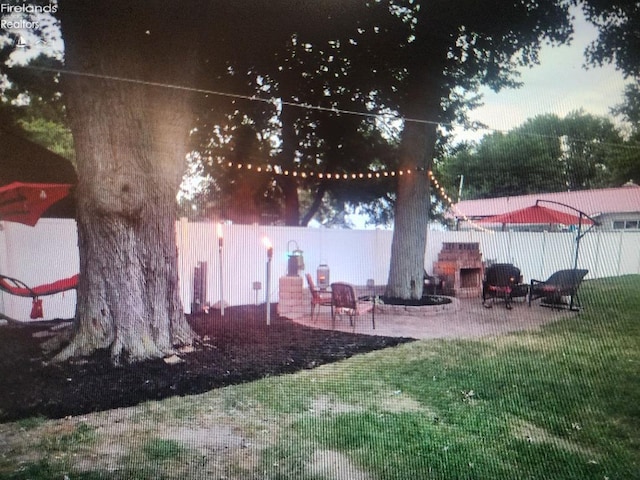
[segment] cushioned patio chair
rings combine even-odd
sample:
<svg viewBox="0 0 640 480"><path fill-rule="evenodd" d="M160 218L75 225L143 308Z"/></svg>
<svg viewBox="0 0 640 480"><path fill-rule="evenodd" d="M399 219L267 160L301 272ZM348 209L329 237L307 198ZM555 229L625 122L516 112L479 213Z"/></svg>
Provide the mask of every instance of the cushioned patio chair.
<svg viewBox="0 0 640 480"><path fill-rule="evenodd" d="M531 302L539 298L543 298L541 305L543 306L561 309L564 308L574 311L580 310L580 305L578 299L578 291L582 281L588 272L586 269L569 269L555 272L545 281L531 280L529 295L529 306L531 306ZM568 303L564 300L565 296L570 298Z"/></svg>
<svg viewBox="0 0 640 480"><path fill-rule="evenodd" d="M371 312L372 326L375 330L375 320L374 297L367 300L361 300L356 297L354 287L350 284L339 282L331 283L331 290L332 300L331 304L332 314L332 324L335 328L335 316L345 314L349 316L351 326L355 329L354 317Z"/></svg>
<svg viewBox="0 0 640 480"><path fill-rule="evenodd" d="M0 290L10 294L22 297L32 298L32 308L30 316L31 319L43 318L43 313L42 300L38 297L51 295L63 292L77 288L79 275L77 274L71 277L59 280L55 282L32 287L30 287L20 280L11 277L0 275ZM20 322L1 313L0 318L10 321Z"/></svg>
<svg viewBox="0 0 640 480"><path fill-rule="evenodd" d="M331 307L332 303L332 299L331 292L325 290L321 290L317 288L312 278L311 274L306 273L306 278L311 295L311 315L312 319L316 320L319 315L320 307L324 306ZM317 306L317 311L315 319L314 317L314 312Z"/></svg>
<svg viewBox="0 0 640 480"><path fill-rule="evenodd" d="M497 298L504 300L507 310L512 308L511 302L514 297L526 297L528 290L528 285L521 284L522 278L520 270L512 264L498 263L490 266L485 269L485 276L482 286L482 296L483 306L490 309ZM491 303L486 302L491 298Z"/></svg>

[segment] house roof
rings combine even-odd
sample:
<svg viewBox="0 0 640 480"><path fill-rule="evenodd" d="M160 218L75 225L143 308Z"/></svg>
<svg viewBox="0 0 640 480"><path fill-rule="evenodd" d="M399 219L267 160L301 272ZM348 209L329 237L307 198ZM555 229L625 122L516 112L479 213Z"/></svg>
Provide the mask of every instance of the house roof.
<svg viewBox="0 0 640 480"><path fill-rule="evenodd" d="M640 186L632 183L628 183L621 187L615 188L597 189L566 192L547 193L473 200L465 200L453 205L452 214L457 217L479 218L502 214L535 205L536 200L548 200L567 204L592 216L596 216L607 213L623 213L640 212ZM558 210L564 210L561 206L542 203L542 205Z"/></svg>

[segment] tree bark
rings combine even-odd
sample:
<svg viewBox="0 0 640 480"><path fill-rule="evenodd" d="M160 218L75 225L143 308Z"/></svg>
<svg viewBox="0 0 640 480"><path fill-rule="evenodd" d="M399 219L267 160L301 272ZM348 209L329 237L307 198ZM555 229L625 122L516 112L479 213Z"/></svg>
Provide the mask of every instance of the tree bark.
<svg viewBox="0 0 640 480"><path fill-rule="evenodd" d="M322 204L322 201L327 190L327 181L322 181L318 186L315 191L314 197L312 203L301 219L300 225L306 227L317 212Z"/></svg>
<svg viewBox="0 0 640 480"><path fill-rule="evenodd" d="M107 6L99 2L83 8L61 2L61 15L67 70L87 72L93 76L64 75L62 80L74 137L78 162L77 215L80 259L80 277L73 340L55 359L62 360L108 348L115 363L162 357L172 352L175 346L192 343L196 336L187 323L179 297L176 242L175 238L176 196L183 170L191 119L190 96L179 90L119 81L104 76L171 82L176 72L189 73L190 55L176 45L154 45L152 41L162 42L162 23L173 19L168 4L157 9L141 3L130 7L115 1L123 10L118 11L112 2Z"/></svg>
<svg viewBox="0 0 640 480"><path fill-rule="evenodd" d="M280 184L284 195L284 218L286 226L300 226L300 209L298 189L298 183L295 177L293 178L285 178L280 180Z"/></svg>
<svg viewBox="0 0 640 480"><path fill-rule="evenodd" d="M277 157L281 165L288 169L292 169L297 168L294 161L295 156L298 145L298 139L295 126L296 116L294 109L288 106L284 106L281 114L282 130L282 150ZM291 177L280 177L279 182L284 198L283 218L286 226L300 226L300 207L297 178Z"/></svg>

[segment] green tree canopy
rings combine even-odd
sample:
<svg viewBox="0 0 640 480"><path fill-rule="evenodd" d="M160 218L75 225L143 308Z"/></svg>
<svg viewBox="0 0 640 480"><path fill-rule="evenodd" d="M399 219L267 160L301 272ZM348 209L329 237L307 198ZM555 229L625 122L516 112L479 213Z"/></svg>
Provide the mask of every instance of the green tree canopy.
<svg viewBox="0 0 640 480"><path fill-rule="evenodd" d="M469 146L444 159L437 167L451 186L460 175L464 175L465 190L464 198L486 198L604 187L616 184L613 172L616 159L620 154L623 141L621 133L607 117L600 117L578 111L561 118L555 114L539 115L507 133L494 133L486 136L476 145Z"/></svg>
<svg viewBox="0 0 640 480"><path fill-rule="evenodd" d="M640 185L640 87L636 84L630 84L625 87L624 102L616 106L612 111L617 116L627 123L630 129L628 138L623 147L619 149L618 154L613 158L611 168L615 181L622 183L630 180Z"/></svg>
<svg viewBox="0 0 640 480"><path fill-rule="evenodd" d="M613 64L628 77L640 78L640 19L640 3L636 0L574 0L574 3L581 5L588 20L596 26L599 32L598 37L587 49L585 53L587 61L593 65Z"/></svg>
<svg viewBox="0 0 640 480"><path fill-rule="evenodd" d="M581 111L575 111L562 118L554 114L542 115L528 121L515 130L515 134L538 136L543 142L545 138L559 140L560 154L557 160L561 165L560 174L566 190L577 190L602 187L611 185L611 175L610 164L611 158L615 155L616 147L621 145L623 141L621 133L607 117L590 115ZM551 175L556 172L551 163L549 167Z"/></svg>

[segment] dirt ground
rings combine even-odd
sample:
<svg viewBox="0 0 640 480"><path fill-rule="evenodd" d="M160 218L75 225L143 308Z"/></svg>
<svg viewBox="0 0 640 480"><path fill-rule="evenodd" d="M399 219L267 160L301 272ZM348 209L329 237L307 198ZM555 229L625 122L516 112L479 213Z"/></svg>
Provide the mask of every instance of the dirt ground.
<svg viewBox="0 0 640 480"><path fill-rule="evenodd" d="M410 338L365 335L348 332L320 330L299 324L277 315L274 308L271 318L271 325L267 326L264 306L239 306L225 309L224 318L217 309L208 314L190 316L189 321L203 340L193 352L180 354L174 364L159 360L115 367L108 361L108 352L99 352L91 357L61 364L47 364L48 356L43 353L41 346L55 331L51 323L0 327L0 376L3 386L0 390L0 423L35 416L57 418L136 405L144 401L200 393L227 385L249 382L263 377L290 373L343 359L358 354L407 342Z"/></svg>

